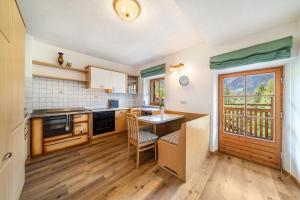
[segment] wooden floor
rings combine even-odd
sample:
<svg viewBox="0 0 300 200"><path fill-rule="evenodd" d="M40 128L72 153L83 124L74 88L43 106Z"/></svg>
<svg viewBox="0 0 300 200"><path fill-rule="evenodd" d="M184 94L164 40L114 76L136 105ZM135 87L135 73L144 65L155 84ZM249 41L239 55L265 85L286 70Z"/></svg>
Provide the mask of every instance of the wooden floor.
<svg viewBox="0 0 300 200"><path fill-rule="evenodd" d="M156 166L153 160L154 156L151 150L141 154L141 167L135 170L135 155L133 154L129 162L127 159L127 136L124 134L117 136L109 137L90 144L55 153L47 156L35 159L29 162L26 168L26 182L20 199L40 200L51 199L83 199L87 200L98 199L119 199L123 200L128 199L158 199L162 200L173 199L207 199L218 200L226 199L234 200L249 199L258 200L262 199L269 200L275 200L280 199L285 200L300 199L300 189L288 178L280 174L280 172L275 170L230 156L222 154L215 155L208 158L203 165L187 183L185 183Z"/></svg>

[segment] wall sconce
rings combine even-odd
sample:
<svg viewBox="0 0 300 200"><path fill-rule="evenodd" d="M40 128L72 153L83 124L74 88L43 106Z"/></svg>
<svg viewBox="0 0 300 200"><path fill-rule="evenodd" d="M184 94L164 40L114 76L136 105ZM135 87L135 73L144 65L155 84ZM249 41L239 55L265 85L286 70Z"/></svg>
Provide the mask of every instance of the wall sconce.
<svg viewBox="0 0 300 200"><path fill-rule="evenodd" d="M181 70L184 66L184 64L182 63L180 63L176 65L171 65L170 68L171 72L175 71L176 70Z"/></svg>

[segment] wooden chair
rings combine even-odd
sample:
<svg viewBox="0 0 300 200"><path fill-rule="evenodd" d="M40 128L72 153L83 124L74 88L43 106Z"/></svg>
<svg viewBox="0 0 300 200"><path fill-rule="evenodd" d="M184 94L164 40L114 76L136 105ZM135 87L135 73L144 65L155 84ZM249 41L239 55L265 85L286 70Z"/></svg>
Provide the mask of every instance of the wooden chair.
<svg viewBox="0 0 300 200"><path fill-rule="evenodd" d="M139 129L147 132L151 132L152 130L152 125L150 125L144 122L139 122ZM142 116L142 113L140 108L132 108L130 111L131 114L133 114L138 117Z"/></svg>
<svg viewBox="0 0 300 200"><path fill-rule="evenodd" d="M136 115L138 117L142 116L141 115L141 109L139 108L132 108L130 111L130 113Z"/></svg>
<svg viewBox="0 0 300 200"><path fill-rule="evenodd" d="M130 149L131 145L132 145L136 146L137 150L136 161L136 168L139 168L140 155L140 152L153 148L155 152L155 160L157 160L157 145L158 136L149 132L139 130L137 116L133 114L127 114L128 134L128 160L130 157Z"/></svg>

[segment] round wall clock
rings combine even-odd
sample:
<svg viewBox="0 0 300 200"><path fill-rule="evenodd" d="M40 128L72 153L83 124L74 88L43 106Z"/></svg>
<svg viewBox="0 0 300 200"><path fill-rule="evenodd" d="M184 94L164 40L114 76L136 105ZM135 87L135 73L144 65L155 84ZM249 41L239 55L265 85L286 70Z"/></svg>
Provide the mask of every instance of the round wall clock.
<svg viewBox="0 0 300 200"><path fill-rule="evenodd" d="M183 77L182 75L179 79L179 82L181 86L187 86L189 84L189 80L188 76L183 75Z"/></svg>

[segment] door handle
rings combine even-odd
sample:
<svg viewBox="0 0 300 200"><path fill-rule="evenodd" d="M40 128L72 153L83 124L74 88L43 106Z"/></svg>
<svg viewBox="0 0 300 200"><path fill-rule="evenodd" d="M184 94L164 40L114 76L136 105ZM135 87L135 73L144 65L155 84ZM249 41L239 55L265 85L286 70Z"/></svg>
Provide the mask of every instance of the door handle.
<svg viewBox="0 0 300 200"><path fill-rule="evenodd" d="M12 153L10 152L9 152L5 154L1 161L3 161L7 160L12 157Z"/></svg>

